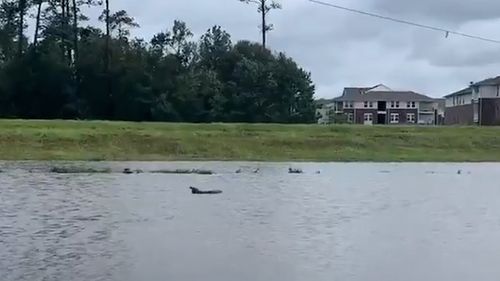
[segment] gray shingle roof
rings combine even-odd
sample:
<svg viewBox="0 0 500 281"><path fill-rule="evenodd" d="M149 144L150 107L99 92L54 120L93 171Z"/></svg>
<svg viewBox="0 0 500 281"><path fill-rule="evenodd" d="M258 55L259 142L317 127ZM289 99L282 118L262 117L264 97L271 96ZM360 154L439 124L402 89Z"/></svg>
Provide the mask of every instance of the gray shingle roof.
<svg viewBox="0 0 500 281"><path fill-rule="evenodd" d="M477 86L495 86L500 85L500 76L497 76L497 77L485 79L485 80L472 84L471 86L461 90L445 96L445 98L467 94L471 94L472 92L472 87Z"/></svg>
<svg viewBox="0 0 500 281"><path fill-rule="evenodd" d="M446 98L454 96L456 96L468 94L472 94L472 88L470 87L463 89L454 93L447 95L444 97Z"/></svg>
<svg viewBox="0 0 500 281"><path fill-rule="evenodd" d="M499 77L485 79L485 80L475 83L474 86L493 86L500 85L500 76L497 76Z"/></svg>
<svg viewBox="0 0 500 281"><path fill-rule="evenodd" d="M392 101L409 102L407 101L424 102L426 101L431 102L436 99L411 91L381 91L365 92L373 88L346 88L344 92L343 96L333 99L338 102L349 101L355 102L374 101Z"/></svg>

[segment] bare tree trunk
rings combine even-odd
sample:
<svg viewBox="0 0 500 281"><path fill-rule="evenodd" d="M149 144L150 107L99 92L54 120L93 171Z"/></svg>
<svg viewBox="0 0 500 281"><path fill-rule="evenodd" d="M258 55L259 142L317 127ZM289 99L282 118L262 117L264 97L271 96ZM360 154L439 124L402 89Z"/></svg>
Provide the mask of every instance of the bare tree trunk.
<svg viewBox="0 0 500 281"><path fill-rule="evenodd" d="M64 8L66 9L65 14L66 15L65 19L65 23L66 45L66 54L68 63L71 64L72 60L72 55L71 46L68 41L73 39L68 38L70 27L69 29L70 19L70 8L69 1L71 0L66 0L65 2L65 6Z"/></svg>
<svg viewBox="0 0 500 281"><path fill-rule="evenodd" d="M111 37L110 30L110 11L109 0L106 0L105 21L106 19L106 32L105 55L105 68L107 89L107 93L109 100L108 113L111 119L112 117L113 119L114 113L112 87L110 71L110 59L111 55L110 44Z"/></svg>
<svg viewBox="0 0 500 281"><path fill-rule="evenodd" d="M70 17L70 8L69 1L71 0L66 0L65 3L65 7L66 11L65 11L67 22L69 22L69 20L68 20Z"/></svg>
<svg viewBox="0 0 500 281"><path fill-rule="evenodd" d="M107 72L109 69L109 59L110 39L110 24L109 19L110 15L109 4L109 0L106 0L105 20L106 22L106 42L105 63L105 67Z"/></svg>
<svg viewBox="0 0 500 281"><path fill-rule="evenodd" d="M23 51L24 29L24 20L26 9L26 0L19 0L18 6L19 12L18 32L18 55L22 57Z"/></svg>
<svg viewBox="0 0 500 281"><path fill-rule="evenodd" d="M282 7L279 1L275 0L239 0L240 2L256 4L258 5L258 11L261 15L261 23L262 41L262 45L263 49L267 49L266 48L267 33L273 29L273 26L267 24L267 19L268 13L272 10L277 9L281 9Z"/></svg>
<svg viewBox="0 0 500 281"><path fill-rule="evenodd" d="M61 45L62 57L64 61L66 54L66 36L65 34L67 29L66 28L66 8L65 8L67 0L61 0Z"/></svg>
<svg viewBox="0 0 500 281"><path fill-rule="evenodd" d="M265 0L261 0L261 5L262 23L262 45L265 50L266 47L266 34L267 30L266 23L266 4Z"/></svg>
<svg viewBox="0 0 500 281"><path fill-rule="evenodd" d="M75 88L76 94L79 99L80 96L80 76L79 67L80 63L79 58L80 58L79 53L79 44L78 21L78 9L76 0L72 0L73 18L73 41L74 57L74 61L73 65L75 84Z"/></svg>
<svg viewBox="0 0 500 281"><path fill-rule="evenodd" d="M78 61L79 57L78 38L78 10L76 0L72 0L73 16L73 40L74 56L75 66Z"/></svg>
<svg viewBox="0 0 500 281"><path fill-rule="evenodd" d="M40 25L41 11L43 2L44 1L40 0L39 1L37 5L37 10L36 21L34 39L34 46L36 52L38 42L38 38L39 34Z"/></svg>

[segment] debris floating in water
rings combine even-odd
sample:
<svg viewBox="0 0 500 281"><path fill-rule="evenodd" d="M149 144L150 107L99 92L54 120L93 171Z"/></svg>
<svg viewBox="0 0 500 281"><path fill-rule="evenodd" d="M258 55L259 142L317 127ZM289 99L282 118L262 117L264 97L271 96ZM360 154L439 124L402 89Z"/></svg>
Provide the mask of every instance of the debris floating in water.
<svg viewBox="0 0 500 281"><path fill-rule="evenodd" d="M174 170L161 170L153 171L150 173L165 174L189 174L208 175L212 175L215 173L214 172L210 170L192 169L178 169Z"/></svg>
<svg viewBox="0 0 500 281"><path fill-rule="evenodd" d="M125 168L123 172L125 174L139 174L144 172L141 170L132 170L129 168Z"/></svg>
<svg viewBox="0 0 500 281"><path fill-rule="evenodd" d="M52 167L50 170L51 173L64 174L91 174L108 173L112 173L111 169L107 168L103 169L97 169L85 167Z"/></svg>
<svg viewBox="0 0 500 281"><path fill-rule="evenodd" d="M289 168L289 173L292 174L301 174L304 172L300 169L297 169Z"/></svg>
<svg viewBox="0 0 500 281"><path fill-rule="evenodd" d="M220 190L211 190L203 191L199 189L194 187L190 187L192 194L219 194L224 193Z"/></svg>

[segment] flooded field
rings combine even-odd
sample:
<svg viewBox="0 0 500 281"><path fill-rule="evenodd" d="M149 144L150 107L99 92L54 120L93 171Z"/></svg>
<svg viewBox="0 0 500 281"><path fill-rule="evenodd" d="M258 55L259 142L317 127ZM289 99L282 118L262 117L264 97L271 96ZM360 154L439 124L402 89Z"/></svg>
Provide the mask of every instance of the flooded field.
<svg viewBox="0 0 500 281"><path fill-rule="evenodd" d="M0 281L89 281L162 281L166 280L185 281L213 280L222 281L282 281L381 280L388 281L497 280L500 275L500 203L500 164L302 164L216 163L68 163L63 165L88 167L101 173L57 173L53 163L31 162L19 163L7 162L0 165ZM224 193L216 195L192 195L189 186L205 189L220 189ZM212 171L212 174L192 174L158 173L178 169ZM288 168L302 169L303 174L288 174ZM125 167L144 173L122 174Z"/></svg>

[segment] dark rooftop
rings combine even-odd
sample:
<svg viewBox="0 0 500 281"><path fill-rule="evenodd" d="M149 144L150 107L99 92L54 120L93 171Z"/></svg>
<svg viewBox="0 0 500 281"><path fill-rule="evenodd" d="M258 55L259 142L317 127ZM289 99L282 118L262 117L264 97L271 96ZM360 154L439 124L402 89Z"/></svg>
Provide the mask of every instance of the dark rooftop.
<svg viewBox="0 0 500 281"><path fill-rule="evenodd" d="M338 102L347 101L357 102L372 101L399 101L404 102L413 101L417 102L424 101L434 101L434 99L425 95L410 91L368 91L373 88L345 88L344 94L340 97L333 100Z"/></svg>

